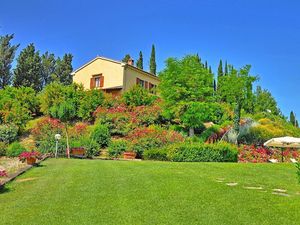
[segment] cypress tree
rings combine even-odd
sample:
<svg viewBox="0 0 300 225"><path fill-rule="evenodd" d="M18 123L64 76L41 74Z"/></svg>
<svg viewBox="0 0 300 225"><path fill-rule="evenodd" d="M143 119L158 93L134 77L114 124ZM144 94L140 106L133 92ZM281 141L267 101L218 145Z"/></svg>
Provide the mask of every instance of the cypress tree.
<svg viewBox="0 0 300 225"><path fill-rule="evenodd" d="M208 69L208 64L206 60L205 62L205 67L204 65L205 69Z"/></svg>
<svg viewBox="0 0 300 225"><path fill-rule="evenodd" d="M223 69L222 60L220 60L218 68L218 77L220 77L224 75L223 73Z"/></svg>
<svg viewBox="0 0 300 225"><path fill-rule="evenodd" d="M293 111L291 111L290 114L290 123L292 123L295 127L296 123L296 120L295 115Z"/></svg>
<svg viewBox="0 0 300 225"><path fill-rule="evenodd" d="M142 51L140 51L139 54L139 58L136 63L136 67L143 70L143 58Z"/></svg>
<svg viewBox="0 0 300 225"><path fill-rule="evenodd" d="M225 65L225 70L224 75L228 75L228 65L226 60Z"/></svg>
<svg viewBox="0 0 300 225"><path fill-rule="evenodd" d="M14 59L16 50L18 49L19 45L11 45L11 43L10 43L14 36L13 34L10 35L0 36L0 89L2 89L6 86L11 84L12 78L12 76L11 65Z"/></svg>
<svg viewBox="0 0 300 225"><path fill-rule="evenodd" d="M41 58L38 51L35 50L34 44L30 44L24 49L21 52L17 59L17 63L16 67L14 71L14 76L13 85L16 87L24 86L29 87L31 87L37 91L40 91L42 88L42 81L41 77L42 69Z"/></svg>
<svg viewBox="0 0 300 225"><path fill-rule="evenodd" d="M214 92L218 91L217 90L217 87L216 80L214 78L213 84Z"/></svg>
<svg viewBox="0 0 300 225"><path fill-rule="evenodd" d="M299 127L298 120L297 119L295 125L298 129Z"/></svg>
<svg viewBox="0 0 300 225"><path fill-rule="evenodd" d="M131 58L130 54L126 54L122 60L122 62L127 63L130 58Z"/></svg>
<svg viewBox="0 0 300 225"><path fill-rule="evenodd" d="M154 74L155 76L156 74L156 58L155 47L153 43L152 47L150 61L150 73Z"/></svg>
<svg viewBox="0 0 300 225"><path fill-rule="evenodd" d="M210 65L209 68L209 73L212 74L212 70Z"/></svg>

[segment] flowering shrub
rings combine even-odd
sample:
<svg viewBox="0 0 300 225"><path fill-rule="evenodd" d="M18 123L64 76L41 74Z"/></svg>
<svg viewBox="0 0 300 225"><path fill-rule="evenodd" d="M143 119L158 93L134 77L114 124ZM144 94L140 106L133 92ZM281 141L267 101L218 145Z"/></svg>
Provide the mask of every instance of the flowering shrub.
<svg viewBox="0 0 300 225"><path fill-rule="evenodd" d="M157 126L152 126L148 127L139 127L134 130L130 132L126 139L130 141L132 146L132 150L136 152L138 157L142 157L142 155L144 151L149 149L156 148L166 145L178 142L182 142L184 141L184 137L179 133L175 131L167 130Z"/></svg>
<svg viewBox="0 0 300 225"><path fill-rule="evenodd" d="M71 128L70 133L73 137L77 138L81 136L86 135L88 130L87 131L88 125L88 124L83 122L79 122L75 124L74 127Z"/></svg>
<svg viewBox="0 0 300 225"><path fill-rule="evenodd" d="M161 107L157 104L150 106L135 106L129 107L123 104L119 104L109 108L100 107L94 112L94 116L97 118L97 122L107 124L109 127L112 135L117 135L126 136L129 132L133 130L139 126L148 126L154 124L158 121L162 111Z"/></svg>
<svg viewBox="0 0 300 225"><path fill-rule="evenodd" d="M290 158L294 158L299 161L300 157L300 153L297 150L289 149L284 150L282 154L281 150L275 149L270 149L262 147L255 147L254 145L250 146L245 145L240 148L239 147L239 152L238 159L239 157L239 162L246 162L259 163L268 162L268 160L272 159L276 159L280 162L283 154L283 157L284 161L289 161Z"/></svg>
<svg viewBox="0 0 300 225"><path fill-rule="evenodd" d="M6 171L4 170L0 170L0 177L7 177L8 176Z"/></svg>
<svg viewBox="0 0 300 225"><path fill-rule="evenodd" d="M33 152L24 152L19 155L19 160L23 162L27 159L30 158L40 158L40 153L36 151L31 151Z"/></svg>

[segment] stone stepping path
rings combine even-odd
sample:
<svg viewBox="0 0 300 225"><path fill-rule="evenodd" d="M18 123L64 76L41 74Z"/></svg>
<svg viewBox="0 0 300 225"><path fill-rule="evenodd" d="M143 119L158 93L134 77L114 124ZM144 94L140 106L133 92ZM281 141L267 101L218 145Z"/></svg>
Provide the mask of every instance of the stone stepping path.
<svg viewBox="0 0 300 225"><path fill-rule="evenodd" d="M237 183L234 182L230 183L226 183L227 186L237 186L239 184Z"/></svg>
<svg viewBox="0 0 300 225"><path fill-rule="evenodd" d="M288 191L284 189L272 189L274 192L285 193Z"/></svg>
<svg viewBox="0 0 300 225"><path fill-rule="evenodd" d="M273 195L278 195L288 197L290 197L290 195L286 193L278 192L272 192Z"/></svg>
<svg viewBox="0 0 300 225"><path fill-rule="evenodd" d="M289 197L292 195L287 193L287 190L278 188L273 188L275 189L271 189L273 195L283 196L285 197ZM241 188L249 190L255 190L259 192L265 193L269 192L263 188L265 187L259 186L244 186ZM224 181L226 185L232 187L236 186L239 184L236 182L225 182L225 178L216 178L215 181L219 183L224 183ZM295 195L300 195L300 192L296 192Z"/></svg>
<svg viewBox="0 0 300 225"><path fill-rule="evenodd" d="M259 186L258 187L250 186L245 186L242 188L252 190L263 190L263 187Z"/></svg>

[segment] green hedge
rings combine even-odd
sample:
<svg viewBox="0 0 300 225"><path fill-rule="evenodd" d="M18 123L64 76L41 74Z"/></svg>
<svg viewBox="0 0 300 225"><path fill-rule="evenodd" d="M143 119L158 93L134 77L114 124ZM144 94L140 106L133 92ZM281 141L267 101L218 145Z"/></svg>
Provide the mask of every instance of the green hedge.
<svg viewBox="0 0 300 225"><path fill-rule="evenodd" d="M172 161L181 162L237 162L238 154L238 150L236 146L226 143L218 142L220 143L215 144L193 143L185 143L168 147L168 159Z"/></svg>
<svg viewBox="0 0 300 225"><path fill-rule="evenodd" d="M157 148L153 149L145 150L143 154L143 158L147 160L153 160L164 161L168 161L168 157L167 156L168 154L166 146L165 148Z"/></svg>
<svg viewBox="0 0 300 225"><path fill-rule="evenodd" d="M164 148L156 148L145 151L143 155L144 159L153 160L167 161L184 162L237 162L238 155L238 151L237 146L222 142L215 144L196 143L186 142L184 143L179 143L163 147Z"/></svg>

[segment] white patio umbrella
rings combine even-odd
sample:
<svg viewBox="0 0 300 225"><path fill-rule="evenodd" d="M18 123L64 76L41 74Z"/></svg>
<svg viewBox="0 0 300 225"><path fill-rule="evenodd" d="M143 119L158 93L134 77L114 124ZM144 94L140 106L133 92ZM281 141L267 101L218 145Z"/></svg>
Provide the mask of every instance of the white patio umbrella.
<svg viewBox="0 0 300 225"><path fill-rule="evenodd" d="M271 147L281 148L282 154L282 162L283 160L283 148L300 148L300 138L291 137L285 136L287 137L283 137L273 138L264 143L264 146Z"/></svg>

